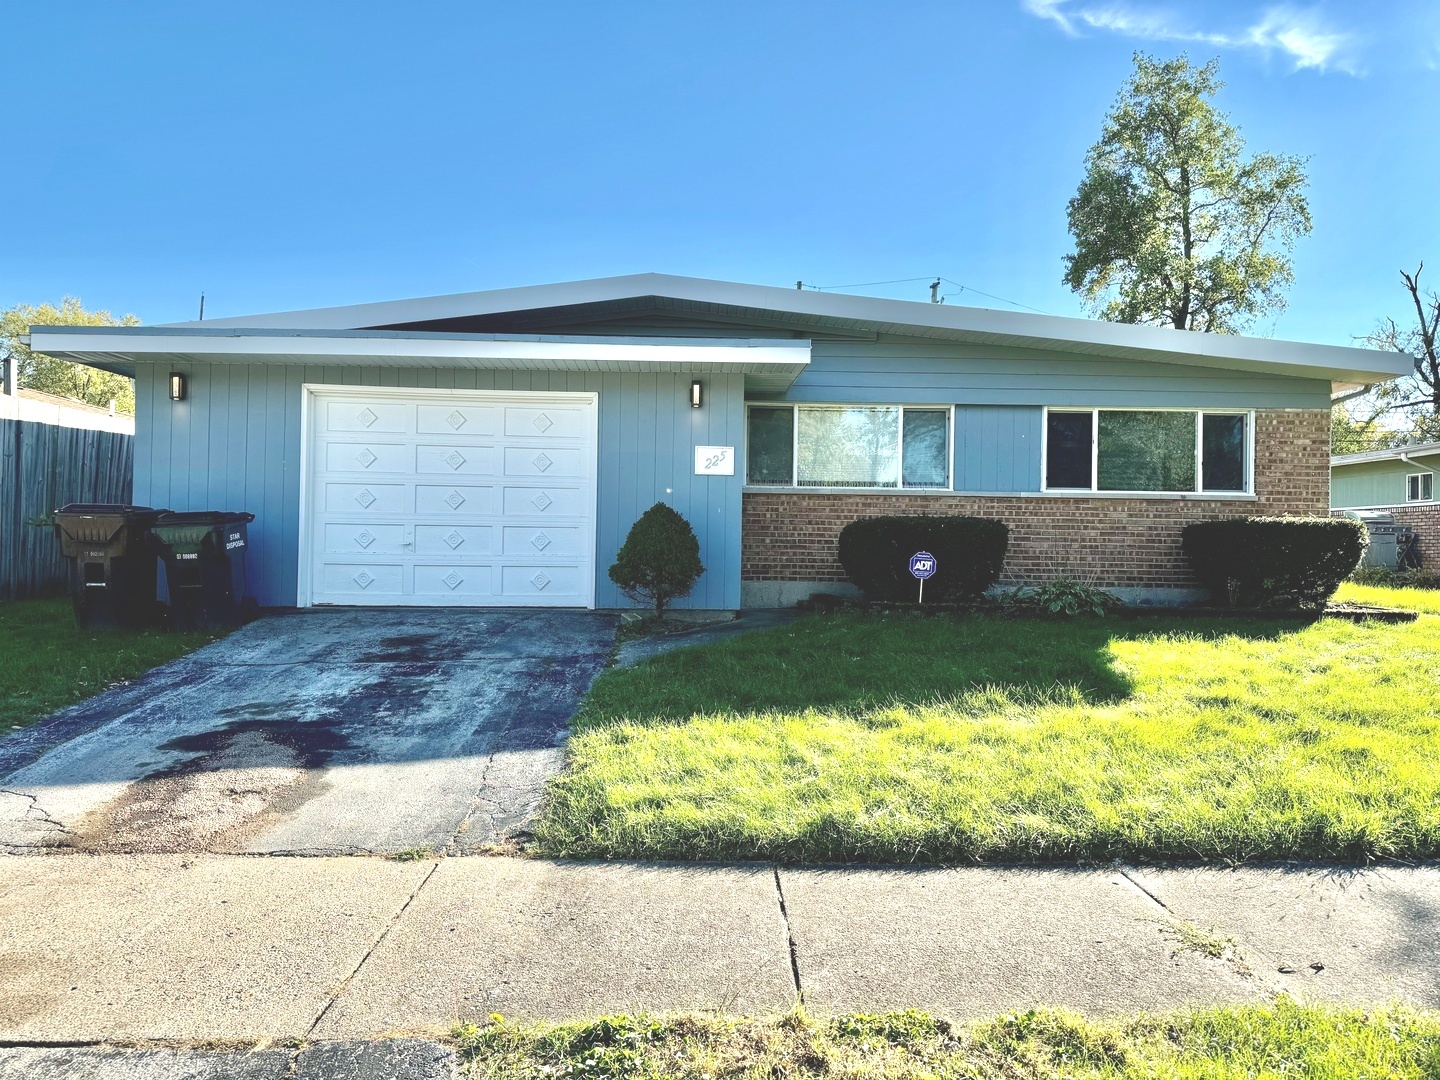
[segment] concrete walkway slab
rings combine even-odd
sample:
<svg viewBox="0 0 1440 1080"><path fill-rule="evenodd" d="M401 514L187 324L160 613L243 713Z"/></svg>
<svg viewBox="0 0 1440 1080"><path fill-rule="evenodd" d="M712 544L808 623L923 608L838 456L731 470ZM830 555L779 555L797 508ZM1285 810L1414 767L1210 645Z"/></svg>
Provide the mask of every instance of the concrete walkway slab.
<svg viewBox="0 0 1440 1080"><path fill-rule="evenodd" d="M168 856L75 856L50 858L0 857L0 1041L187 1040L303 1037L432 868L430 864L353 858L304 860Z"/></svg>
<svg viewBox="0 0 1440 1080"><path fill-rule="evenodd" d="M164 1048L158 1049L13 1047L0 1049L0 1080L289 1080L293 1054L287 1050L222 1051Z"/></svg>
<svg viewBox="0 0 1440 1080"><path fill-rule="evenodd" d="M917 1007L956 1018L983 1017L1044 1005L1097 1015L1260 998L1261 989L1225 964L1182 947L1165 913L1119 873L1068 870L964 869L956 870L780 871L807 1007L827 1012Z"/></svg>
<svg viewBox="0 0 1440 1080"><path fill-rule="evenodd" d="M707 1009L763 1014L790 1006L796 996L772 871L761 868L649 867L474 858L445 860L315 1031L319 1039L354 1038L388 1030L435 1031L495 1013L524 1018L576 1018L621 1011Z"/></svg>
<svg viewBox="0 0 1440 1080"><path fill-rule="evenodd" d="M392 853L409 849L467 850L503 841L526 826L548 778L560 769L568 720L613 647L617 618L599 613L554 610L348 609L267 618L119 690L99 695L0 745L0 762L13 766L0 784L0 852L76 850L94 853L225 852L279 854Z"/></svg>
<svg viewBox="0 0 1440 1080"><path fill-rule="evenodd" d="M1279 868L1146 870L1136 879L1178 915L1206 931L1235 938L1257 974L1274 988L1311 1000L1363 1005L1398 998L1420 1007L1440 1008L1440 867L1426 866L1410 868Z"/></svg>

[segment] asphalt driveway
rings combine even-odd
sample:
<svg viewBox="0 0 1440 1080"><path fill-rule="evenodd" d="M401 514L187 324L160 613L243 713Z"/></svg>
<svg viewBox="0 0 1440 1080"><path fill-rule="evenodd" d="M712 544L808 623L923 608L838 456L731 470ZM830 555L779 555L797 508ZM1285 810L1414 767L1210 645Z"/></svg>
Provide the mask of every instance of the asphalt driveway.
<svg viewBox="0 0 1440 1080"><path fill-rule="evenodd" d="M615 643L616 618L576 611L344 609L268 617L131 684L92 698L0 743L0 850L17 853L56 850L95 852L223 852L277 854L393 853L418 849L459 853L504 841L522 830L538 805L544 782L561 767L567 722Z"/></svg>

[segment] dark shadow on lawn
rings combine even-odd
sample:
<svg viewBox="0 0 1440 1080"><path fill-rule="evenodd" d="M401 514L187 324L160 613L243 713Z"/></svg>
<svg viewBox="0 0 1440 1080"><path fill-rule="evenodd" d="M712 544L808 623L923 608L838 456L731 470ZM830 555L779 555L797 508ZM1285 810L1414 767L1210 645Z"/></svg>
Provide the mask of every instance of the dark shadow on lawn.
<svg viewBox="0 0 1440 1080"><path fill-rule="evenodd" d="M796 711L812 708L856 712L892 704L925 705L993 687L1017 702L1048 701L1077 695L1086 703L1100 705L1122 702L1134 692L1132 682L1116 668L1111 643L1177 632L1205 642L1233 634L1252 640L1273 640L1303 628L1307 621L1281 618L1261 620L1186 616L1178 612L1110 618L1045 619L984 614L922 616L908 612L817 614L778 628L695 649L685 649L646 660L629 669L608 672L596 684L576 726L582 727L619 719L659 723L682 722L696 714Z"/></svg>

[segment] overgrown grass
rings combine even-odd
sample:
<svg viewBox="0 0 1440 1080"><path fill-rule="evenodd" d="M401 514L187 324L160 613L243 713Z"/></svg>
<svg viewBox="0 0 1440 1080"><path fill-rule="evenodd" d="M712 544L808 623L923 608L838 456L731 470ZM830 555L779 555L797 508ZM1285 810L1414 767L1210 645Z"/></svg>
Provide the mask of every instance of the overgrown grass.
<svg viewBox="0 0 1440 1080"><path fill-rule="evenodd" d="M1307 857L1353 861L1440 853L1440 619L1425 614L1414 624L1199 619L1178 614L1057 622L1023 619L846 614L808 618L787 627L670 654L598 679L576 723L567 771L555 782L536 831L539 847L549 855L688 859L751 858L817 862L1101 861L1110 859L1239 861Z"/></svg>
<svg viewBox="0 0 1440 1080"><path fill-rule="evenodd" d="M69 601L42 599L0 604L0 733L4 733L182 655L221 636L213 633L170 634L157 630L133 631L80 631L75 625Z"/></svg>
<svg viewBox="0 0 1440 1080"><path fill-rule="evenodd" d="M538 1076L694 1080L725 1078L967 1078L971 1080L1135 1080L1161 1077L1274 1080L1299 1076L1311 1080L1419 1080L1440 1075L1440 1017L1397 1007L1347 1011L1301 1006L1284 998L1276 1005L1210 1009L1159 1017L1093 1023L1059 1011L1031 1012L981 1024L953 1025L916 1011L813 1021L802 1013L766 1020L720 1018L712 1015L669 1017L613 1017L582 1023L527 1028L501 1020L459 1031L460 1049L471 1078L514 1080Z"/></svg>

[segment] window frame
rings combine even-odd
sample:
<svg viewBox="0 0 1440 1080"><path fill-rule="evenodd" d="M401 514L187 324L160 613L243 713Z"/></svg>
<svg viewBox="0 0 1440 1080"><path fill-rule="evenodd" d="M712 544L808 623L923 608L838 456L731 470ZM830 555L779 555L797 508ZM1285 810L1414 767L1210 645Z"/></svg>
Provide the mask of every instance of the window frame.
<svg viewBox="0 0 1440 1080"><path fill-rule="evenodd" d="M1434 473L1429 471L1406 473L1406 485L1405 489L1406 503L1419 503L1434 502ZM1412 480L1421 480L1416 486L1417 496L1412 498L1410 494ZM1424 480L1428 478L1430 482L1430 495L1426 497L1423 493L1425 485Z"/></svg>
<svg viewBox="0 0 1440 1080"><path fill-rule="evenodd" d="M955 451L954 440L955 404L931 403L796 401L746 401L744 431L745 465L743 486L749 489L771 491L799 491L815 493L851 493L946 494L955 492ZM798 478L800 423L798 414L801 408L824 409L839 411L850 409L893 409L898 411L897 438L897 484L893 486L830 486L800 485ZM946 461L947 481L945 486L906 486L904 482L904 423L906 409L935 412L944 411L946 415ZM752 410L759 408L777 409L789 406L792 410L791 478L789 485L752 482L749 476L750 418Z"/></svg>
<svg viewBox="0 0 1440 1080"><path fill-rule="evenodd" d="M1041 490L1043 494L1121 498L1132 497L1233 498L1254 496L1255 409L1205 408L1170 406L1108 406L1104 407L1044 406L1042 412L1040 451ZM1195 416L1195 489L1178 491L1111 490L1098 488L1100 416L1101 412L1173 412L1190 413ZM1086 488L1049 486L1048 438L1049 417L1052 413L1089 414L1091 418L1090 486ZM1208 415L1245 417L1244 489L1204 490L1204 417Z"/></svg>

